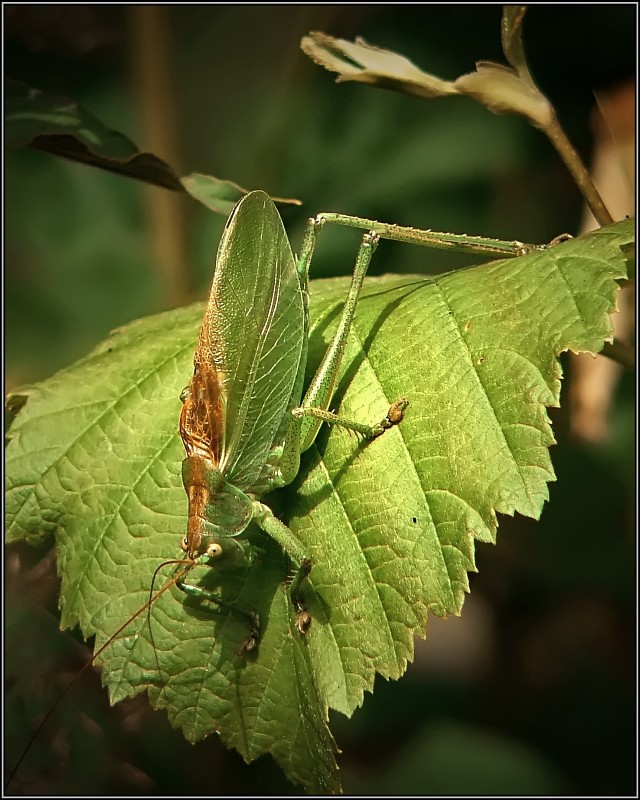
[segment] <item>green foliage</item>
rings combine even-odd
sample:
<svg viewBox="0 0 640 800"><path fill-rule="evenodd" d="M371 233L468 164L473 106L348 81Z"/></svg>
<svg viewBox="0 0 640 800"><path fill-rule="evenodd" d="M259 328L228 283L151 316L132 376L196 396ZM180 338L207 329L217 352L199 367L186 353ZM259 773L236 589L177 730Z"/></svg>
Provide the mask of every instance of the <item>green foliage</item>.
<svg viewBox="0 0 640 800"><path fill-rule="evenodd" d="M273 499L281 515L310 550L314 563L306 598L314 622L305 642L296 635L283 583L289 569L278 547L253 533L262 554L245 575L217 575L203 569L199 579L260 612L264 632L256 655L243 660L234 655L246 633L241 618L211 614L172 589L150 611L154 650L143 614L100 656L113 701L148 688L150 698L192 742L214 731L249 760L269 751L291 780L319 794L339 790L332 739L325 722L330 707L350 715L373 685L375 673L398 678L413 655L413 635L423 635L428 613L459 614L474 561L474 540L495 541L497 512L539 516L553 474L547 447L554 441L544 407L559 403L560 371L556 356L564 350L597 352L610 335L617 280L626 275L622 247L633 239L633 224L626 221L542 252L427 279L416 276L374 278L367 283L358 310L335 403L346 416L374 420L383 415L390 401L405 393L412 403L401 426L366 445L338 430L323 434L306 456L297 483ZM154 568L176 554L185 528L186 498L179 479L182 448L177 431L180 391L189 378L201 305L142 319L117 331L87 357L45 381L15 393L9 400L15 415L6 452L8 541L57 539L63 627L78 626L100 646L147 599ZM311 284L311 371L317 366L346 290L344 279Z"/></svg>

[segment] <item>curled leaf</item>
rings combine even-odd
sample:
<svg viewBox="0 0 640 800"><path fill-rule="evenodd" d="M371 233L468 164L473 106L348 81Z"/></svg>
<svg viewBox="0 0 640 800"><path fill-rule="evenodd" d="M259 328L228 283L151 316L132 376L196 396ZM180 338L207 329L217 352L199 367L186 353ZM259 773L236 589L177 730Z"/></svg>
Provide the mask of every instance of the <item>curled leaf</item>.
<svg viewBox="0 0 640 800"><path fill-rule="evenodd" d="M320 32L312 32L301 39L301 49L316 63L330 71L338 73L337 82L354 81L389 88L427 98L458 94L454 84L422 71L407 58L389 50L370 45L359 37L353 42L335 38Z"/></svg>
<svg viewBox="0 0 640 800"><path fill-rule="evenodd" d="M70 99L36 89L14 80L5 79L5 142L12 147L29 147L178 192L186 192L215 212L227 216L237 201L249 191L233 182L202 174L194 174L180 178L170 165L152 153L140 151L128 137L107 127L91 113ZM274 198L277 204L300 204L299 200Z"/></svg>
<svg viewBox="0 0 640 800"><path fill-rule="evenodd" d="M507 60L516 71L521 79L527 83L534 85L529 72L525 58L521 32L522 24L527 7L516 5L504 5L501 26L501 36L503 52Z"/></svg>
<svg viewBox="0 0 640 800"><path fill-rule="evenodd" d="M454 82L459 92L475 99L494 113L515 113L527 117L535 126L544 128L553 118L553 108L545 97L530 83L523 80L516 72L502 65L489 62L477 62L476 72L463 75Z"/></svg>

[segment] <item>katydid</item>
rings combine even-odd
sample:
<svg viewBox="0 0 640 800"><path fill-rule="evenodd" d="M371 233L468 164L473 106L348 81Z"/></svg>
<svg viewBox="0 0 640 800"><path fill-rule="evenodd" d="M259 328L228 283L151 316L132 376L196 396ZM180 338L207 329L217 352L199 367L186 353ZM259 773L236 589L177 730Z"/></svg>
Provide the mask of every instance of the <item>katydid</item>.
<svg viewBox="0 0 640 800"><path fill-rule="evenodd" d="M385 418L372 425L328 412L363 280L378 238L376 233L365 233L358 253L351 286L335 336L304 397L302 393L308 342L308 273L317 233L324 221L319 217L309 222L299 259L293 256L280 216L269 196L257 190L241 200L231 214L220 243L211 290L196 348L192 381L184 391L180 430L186 453L181 472L189 503L187 534L181 544L191 565L212 565L230 551L235 557L244 555L237 539L253 521L282 547L296 567L289 594L296 613L296 626L302 635L311 622L301 596L301 587L312 562L302 544L259 498L267 492L290 483L298 473L301 454L312 444L323 421L355 431L371 439L401 420L407 401L404 397L394 402ZM181 580L176 583L184 592L202 597L223 608L227 606L217 595ZM257 618L253 616L246 649L254 648L257 638Z"/></svg>
<svg viewBox="0 0 640 800"><path fill-rule="evenodd" d="M189 566L213 565L230 551L234 558L250 556L237 539L253 520L284 549L296 568L289 592L299 633L304 635L311 621L302 598L302 585L313 564L303 545L260 499L264 493L289 484L298 474L301 454L312 445L323 421L353 431L370 440L401 421L409 400L403 397L394 401L383 419L374 423L352 420L329 411L362 284L379 237L445 248L461 248L502 255L519 255L530 248L519 242L503 242L481 238L439 234L337 214L322 214L308 221L300 256L295 260L277 208L266 193L256 190L243 198L232 212L220 242L212 286L195 353L193 378L182 394L180 431L187 455L181 470L189 504L187 534L182 543ZM338 327L320 365L303 397L303 383L308 349L308 274L318 232L327 221L365 230L356 259L352 280ZM234 610L217 595L186 582L182 576L176 583L184 592L210 601L223 609ZM242 650L253 650L258 640L258 616L245 610L251 628Z"/></svg>
<svg viewBox="0 0 640 800"><path fill-rule="evenodd" d="M98 649L88 667L131 623L173 585L214 605L213 611L239 615L247 620L247 634L237 654L241 658L259 645L259 615L185 579L196 566L247 566L253 558L253 546L243 534L252 522L280 545L295 569L288 589L298 634L305 636L312 622L304 601L304 585L313 565L305 546L260 498L268 492L291 483L298 474L301 454L312 445L323 422L350 430L369 440L399 424L410 401L403 397L391 401L386 415L379 421L354 420L330 411L345 349L366 272L380 238L439 248L473 251L513 258L541 246L408 228L340 214L323 213L308 221L299 256L294 258L283 224L273 201L262 191L253 191L240 200L229 217L219 246L213 281L195 352L193 378L183 391L179 428L186 453L181 472L188 500L187 530L181 544L183 556L159 565L177 564L176 573ZM309 386L303 392L309 334L308 291L309 269L318 233L327 222L363 229L351 283L337 329ZM73 681L70 682L36 731L10 776L9 781L41 728Z"/></svg>

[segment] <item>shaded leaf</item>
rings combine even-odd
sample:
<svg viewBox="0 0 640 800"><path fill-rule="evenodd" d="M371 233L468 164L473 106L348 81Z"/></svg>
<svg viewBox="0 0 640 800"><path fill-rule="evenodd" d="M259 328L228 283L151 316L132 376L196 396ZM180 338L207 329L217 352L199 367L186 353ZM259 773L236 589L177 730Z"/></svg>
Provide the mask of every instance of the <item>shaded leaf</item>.
<svg viewBox="0 0 640 800"><path fill-rule="evenodd" d="M30 147L171 190L189 194L215 212L227 216L239 198L250 191L233 182L198 173L180 178L166 162L151 153L141 151L124 135L106 127L90 113L74 102L27 86L19 82L7 79L5 83L5 143L14 147ZM300 204L298 200L275 198L275 202L281 205Z"/></svg>
<svg viewBox="0 0 640 800"><path fill-rule="evenodd" d="M27 146L46 151L67 158L177 191L182 190L178 176L164 161L149 153L141 153L127 137L106 127L91 114L72 101L27 86L21 83L7 79L5 83L5 142L13 147Z"/></svg>
<svg viewBox="0 0 640 800"><path fill-rule="evenodd" d="M561 373L556 356L564 350L598 352L611 334L611 313L625 261L620 246L633 240L633 222L625 221L547 250L432 278L388 276L367 281L349 342L335 404L345 416L370 421L383 418L390 401L406 394L412 403L402 424L366 445L341 430L324 431L305 457L296 483L270 498L275 508L313 555L313 568L304 594L314 621L305 640L298 637L284 581L290 568L278 547L258 531L248 531L257 557L245 574L201 570L192 580L220 590L222 596L260 613L263 631L257 651L242 659L236 655L248 629L240 614L212 614L173 587L156 602L151 615L155 654L143 614L100 656L112 701L147 689L151 699L192 742L215 731L249 761L269 751L291 780L316 793L338 791L333 741L326 725L328 707L350 714L372 688L376 672L397 679L413 656L413 636L424 635L428 614L460 613L470 570L475 570L474 540L495 541L496 512L538 517L554 476L547 449L554 439L544 406L558 405ZM83 360L23 392L29 399L12 424L7 452L7 541L57 536L63 627L78 625L100 645L147 599L153 570L165 559L179 556L188 505L179 475L183 452L177 430L181 390L191 374L193 350L203 306L197 305L138 321L117 331ZM348 282L340 279L311 284L310 370L317 365L336 323Z"/></svg>

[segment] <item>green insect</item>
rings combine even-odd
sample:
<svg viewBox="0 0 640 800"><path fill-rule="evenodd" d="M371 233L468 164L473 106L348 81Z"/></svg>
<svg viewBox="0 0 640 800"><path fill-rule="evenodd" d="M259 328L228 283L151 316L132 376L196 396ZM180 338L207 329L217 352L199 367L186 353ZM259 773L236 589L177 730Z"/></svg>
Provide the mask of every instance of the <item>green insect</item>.
<svg viewBox="0 0 640 800"><path fill-rule="evenodd" d="M269 195L255 190L239 201L229 217L219 247L211 289L195 352L193 377L181 395L180 433L187 453L182 465L182 477L188 500L187 532L182 541L183 557L159 565L177 564L176 573L97 650L88 666L138 617L175 584L184 592L213 604L212 612L234 613L247 620L247 635L236 654L241 657L258 647L260 633L258 613L222 598L216 593L186 580L196 566L225 569L246 568L254 559L254 547L243 534L252 522L281 546L295 568L288 588L298 633L305 636L312 622L304 601L304 582L314 566L306 548L260 498L268 492L291 483L299 472L301 454L312 445L323 422L342 427L370 440L401 422L409 401L404 396L391 403L385 417L377 421L352 420L329 411L364 278L379 237L442 249L467 250L505 257L521 255L540 246L461 235L436 233L327 212L309 219L299 256L295 259L279 213ZM363 230L350 286L337 329L309 386L303 391L309 338L308 275L317 235L326 223L335 223ZM37 735L81 670L65 689L33 735L8 779L12 778Z"/></svg>
<svg viewBox="0 0 640 800"><path fill-rule="evenodd" d="M360 247L351 286L336 333L304 397L303 387L308 345L308 272L318 229L324 224L323 216L309 221L300 257L295 259L277 209L267 194L256 190L241 200L231 214L220 243L212 285L195 353L193 378L181 397L180 433L187 453L181 470L189 504L187 532L182 544L188 566L212 565L230 558L239 565L251 559L250 544L239 538L253 520L285 550L296 570L289 589L298 631L304 635L311 622L300 591L313 563L296 536L259 500L265 493L290 483L298 473L301 454L312 444L323 421L373 438L399 422L408 403L404 397L392 403L386 418L373 424L347 419L329 411L347 339L363 280L378 238L376 233L365 233ZM176 583L184 592L210 601L222 608L238 610L210 591L188 583L181 577ZM253 650L258 640L258 615L240 611L248 616L251 628L242 650Z"/></svg>

